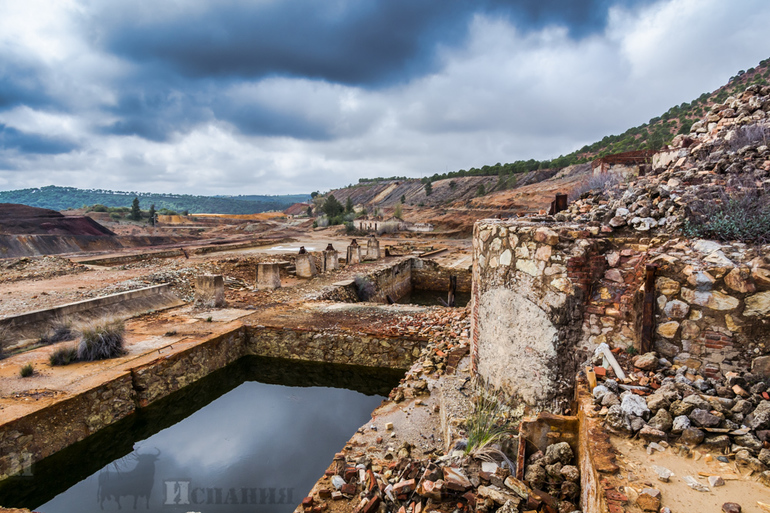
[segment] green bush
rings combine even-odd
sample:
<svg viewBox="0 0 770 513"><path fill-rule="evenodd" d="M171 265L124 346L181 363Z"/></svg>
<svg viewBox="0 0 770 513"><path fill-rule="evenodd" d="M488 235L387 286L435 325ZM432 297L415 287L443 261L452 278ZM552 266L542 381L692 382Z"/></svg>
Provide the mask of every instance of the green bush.
<svg viewBox="0 0 770 513"><path fill-rule="evenodd" d="M77 359L83 361L92 361L113 358L126 354L123 346L124 340L125 326L122 320L101 320L86 326L81 331L82 333L80 342L77 349Z"/></svg>
<svg viewBox="0 0 770 513"><path fill-rule="evenodd" d="M50 365L55 366L64 366L77 361L77 349L73 346L69 345L58 348L50 355L49 360Z"/></svg>
<svg viewBox="0 0 770 513"><path fill-rule="evenodd" d="M23 366L22 366L20 370L20 376L23 378L29 377L33 375L34 371L32 364L27 364Z"/></svg>
<svg viewBox="0 0 770 513"><path fill-rule="evenodd" d="M693 205L685 221L684 232L690 236L716 239L726 241L739 241L760 244L770 243L770 191L761 189L748 183L736 188L736 192L729 194L723 191L718 199L706 199Z"/></svg>

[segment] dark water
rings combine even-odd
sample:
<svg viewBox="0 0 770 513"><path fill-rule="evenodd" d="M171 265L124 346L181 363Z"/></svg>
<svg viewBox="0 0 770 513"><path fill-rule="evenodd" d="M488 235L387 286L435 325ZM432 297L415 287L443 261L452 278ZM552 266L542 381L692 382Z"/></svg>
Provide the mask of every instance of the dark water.
<svg viewBox="0 0 770 513"><path fill-rule="evenodd" d="M411 293L404 296L397 301L400 304L409 304L427 306L441 306L445 304L440 301L446 301L448 293L439 291L419 290L414 289ZM455 297L455 307L465 307L470 300L470 293L458 292Z"/></svg>
<svg viewBox="0 0 770 513"><path fill-rule="evenodd" d="M255 357L245 358L33 466L32 477L15 477L0 483L0 506L25 507L45 513L118 511L118 495L122 510L164 512L290 512L296 507L358 427L370 420L370 414L400 378L403 372Z"/></svg>

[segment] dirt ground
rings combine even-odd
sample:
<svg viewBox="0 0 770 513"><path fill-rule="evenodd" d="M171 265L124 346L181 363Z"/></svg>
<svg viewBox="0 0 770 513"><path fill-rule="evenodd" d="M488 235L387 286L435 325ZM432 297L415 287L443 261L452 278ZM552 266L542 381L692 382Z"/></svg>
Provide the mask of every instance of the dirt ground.
<svg viewBox="0 0 770 513"><path fill-rule="evenodd" d="M668 447L663 452L655 450L649 455L641 441L612 437L612 443L619 452L617 463L621 468L621 474L624 478L626 496L632 499L634 495L629 488L639 492L645 488L655 488L661 491L662 506L669 507L672 512L719 512L723 503L732 502L740 504L744 513L768 513L757 502L770 503L770 489L751 478L750 472L739 470L733 460L726 463L717 460L717 454L702 453L695 449L689 457L680 456L676 447ZM667 484L659 480L653 466L665 467L674 473ZM684 476L691 476L701 484L710 488L709 492L696 491L685 483ZM724 486L710 487L707 476L720 476L726 482ZM625 510L631 512L641 512L641 508L631 505Z"/></svg>

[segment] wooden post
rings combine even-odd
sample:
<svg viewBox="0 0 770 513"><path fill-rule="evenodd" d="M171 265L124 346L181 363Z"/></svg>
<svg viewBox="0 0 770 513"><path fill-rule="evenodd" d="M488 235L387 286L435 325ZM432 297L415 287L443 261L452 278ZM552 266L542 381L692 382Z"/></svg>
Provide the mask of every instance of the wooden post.
<svg viewBox="0 0 770 513"><path fill-rule="evenodd" d="M449 288L447 306L451 307L455 307L455 299L457 284L457 275L450 275L450 284Z"/></svg>
<svg viewBox="0 0 770 513"><path fill-rule="evenodd" d="M640 345L640 353L645 354L652 351L653 346L652 341L652 337L654 326L655 302L655 274L656 266L651 264L646 264L645 289L642 318L642 329Z"/></svg>

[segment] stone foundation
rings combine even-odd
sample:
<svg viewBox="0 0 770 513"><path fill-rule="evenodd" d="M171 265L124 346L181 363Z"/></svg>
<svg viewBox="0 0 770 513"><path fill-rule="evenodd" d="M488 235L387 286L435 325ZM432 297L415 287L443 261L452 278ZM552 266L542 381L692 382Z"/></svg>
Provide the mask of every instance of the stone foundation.
<svg viewBox="0 0 770 513"><path fill-rule="evenodd" d="M256 286L258 290L270 290L280 288L281 284L280 279L280 263L258 263L257 278Z"/></svg>
<svg viewBox="0 0 770 513"><path fill-rule="evenodd" d="M224 289L224 280L222 275L203 275L195 278L195 294L196 300L200 300L205 304L217 307L225 306Z"/></svg>

